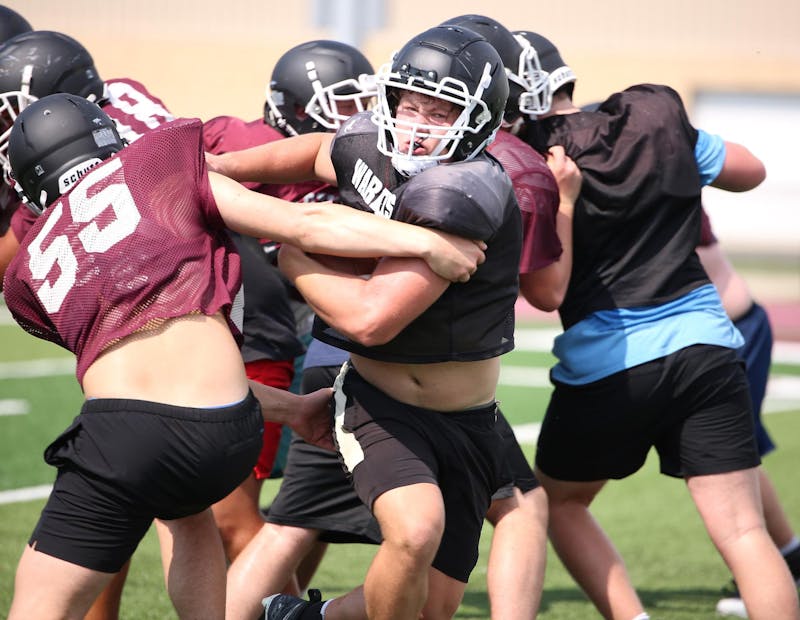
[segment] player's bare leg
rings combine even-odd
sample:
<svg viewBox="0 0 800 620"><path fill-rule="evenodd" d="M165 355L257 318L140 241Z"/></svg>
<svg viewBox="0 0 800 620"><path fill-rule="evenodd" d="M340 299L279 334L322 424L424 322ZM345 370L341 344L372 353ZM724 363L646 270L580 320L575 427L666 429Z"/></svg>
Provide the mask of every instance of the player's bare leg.
<svg viewBox="0 0 800 620"><path fill-rule="evenodd" d="M537 469L536 475L546 490L549 502L550 540L559 557L576 582L592 601L599 612L608 620L630 620L645 611L631 582L623 560L610 540L590 512L588 507L607 481L583 482L567 482L550 478Z"/></svg>
<svg viewBox="0 0 800 620"><path fill-rule="evenodd" d="M710 536L732 573L751 620L798 620L800 616L796 586L786 563L766 530L761 505L757 467L746 470L713 475L695 476L687 479L687 485Z"/></svg>
<svg viewBox="0 0 800 620"><path fill-rule="evenodd" d="M492 620L522 620L535 618L539 609L545 573L547 549L548 507L545 489L541 486L524 494L515 488L513 497L493 500L486 518L494 527L487 570L487 580Z"/></svg>

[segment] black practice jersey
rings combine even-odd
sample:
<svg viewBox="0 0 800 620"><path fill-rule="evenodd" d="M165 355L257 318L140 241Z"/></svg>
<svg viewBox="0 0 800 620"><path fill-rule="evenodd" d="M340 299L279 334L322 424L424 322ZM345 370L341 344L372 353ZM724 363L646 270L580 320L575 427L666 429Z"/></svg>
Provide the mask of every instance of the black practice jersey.
<svg viewBox="0 0 800 620"><path fill-rule="evenodd" d="M278 360L290 360L303 353L305 348L296 335L295 316L286 292L288 284L285 277L265 254L264 247L258 239L241 235L231 230L230 234L235 243L241 259L242 283L245 300L243 326L244 341L241 350L243 361L249 362L261 359Z"/></svg>
<svg viewBox="0 0 800 620"><path fill-rule="evenodd" d="M472 160L438 165L406 180L395 171L389 158L377 151L377 129L368 112L354 115L339 129L332 148L332 158L336 171L341 200L350 206L396 220L440 230L467 238L485 240L488 245L485 261L467 283L452 283L438 299L388 344L366 348L351 341L320 320L315 324L314 335L325 342L369 358L399 363L429 363L449 361L471 361L495 357L513 349L514 306L518 293L518 270L521 248L521 218L510 180L498 162L486 154Z"/></svg>
<svg viewBox="0 0 800 620"><path fill-rule="evenodd" d="M568 155L576 161L583 174L583 183L573 220L573 267L568 291L559 312L565 329L598 310L655 305L671 301L709 281L694 251L700 236L701 206L701 184L694 154L697 131L690 123L679 95L669 87L643 84L612 95L595 111L551 116L529 124L523 138L542 153L551 145L563 145Z"/></svg>

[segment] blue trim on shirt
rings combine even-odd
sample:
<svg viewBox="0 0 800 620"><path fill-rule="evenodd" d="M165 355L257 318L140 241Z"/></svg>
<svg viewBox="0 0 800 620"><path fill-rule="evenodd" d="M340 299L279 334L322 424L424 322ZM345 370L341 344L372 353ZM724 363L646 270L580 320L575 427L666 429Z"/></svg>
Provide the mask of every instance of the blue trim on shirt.
<svg viewBox="0 0 800 620"><path fill-rule="evenodd" d="M710 134L702 130L698 130L698 136L694 151L697 167L700 174L702 186L705 186L711 183L717 178L723 167L726 155L726 149L724 141L720 136L716 135Z"/></svg>
<svg viewBox="0 0 800 620"><path fill-rule="evenodd" d="M715 345L736 349L745 344L742 336L727 316L715 287L711 284L702 286L675 300L662 305L597 311L555 338L553 352L559 360L550 373L553 380L574 385L586 384L635 366L663 357L686 347L697 344Z"/></svg>

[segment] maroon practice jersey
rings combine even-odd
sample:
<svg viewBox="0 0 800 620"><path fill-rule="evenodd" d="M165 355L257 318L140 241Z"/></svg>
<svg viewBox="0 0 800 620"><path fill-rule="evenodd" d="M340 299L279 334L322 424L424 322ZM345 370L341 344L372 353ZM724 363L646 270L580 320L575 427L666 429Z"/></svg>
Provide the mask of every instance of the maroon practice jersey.
<svg viewBox="0 0 800 620"><path fill-rule="evenodd" d="M542 156L530 146L518 138L505 131L498 131L494 141L487 147L487 151L500 162L511 179L522 217L523 231L523 241L519 272L528 273L545 267L558 260L562 252L562 246L556 231L556 218L559 206L559 193L557 184L553 175Z"/></svg>
<svg viewBox="0 0 800 620"><path fill-rule="evenodd" d="M232 305L241 285L240 261L212 195L204 157L201 122L196 119L182 119L163 125L88 172L69 192L50 205L37 220L6 272L4 293L9 310L24 329L38 337L55 342L76 354L78 381L103 350L135 332L156 329L167 319L194 313L210 315L222 310L235 337L241 336L231 317Z"/></svg>
<svg viewBox="0 0 800 620"><path fill-rule="evenodd" d="M150 93L140 82L127 78L118 78L105 81L105 92L101 107L105 113L115 121L120 136L129 143L133 143L144 134L166 122L172 121L174 117L166 108L161 100ZM21 241L36 220L36 216L28 209L19 209L19 199L15 196L15 204L8 205L7 209L13 213L10 226L17 239Z"/></svg>
<svg viewBox="0 0 800 620"><path fill-rule="evenodd" d="M709 217L704 207L701 212L701 229L700 242L698 243L698 247L706 247L715 244L718 240L713 231Z"/></svg>
<svg viewBox="0 0 800 620"><path fill-rule="evenodd" d="M215 154L222 154L227 152L245 149L285 138L280 132L260 119L248 122L229 116L220 116L207 121L204 127L204 141L206 150ZM311 181L293 184L271 184L243 183L248 189L293 202L320 202L337 200L339 191L333 186L317 181Z"/></svg>

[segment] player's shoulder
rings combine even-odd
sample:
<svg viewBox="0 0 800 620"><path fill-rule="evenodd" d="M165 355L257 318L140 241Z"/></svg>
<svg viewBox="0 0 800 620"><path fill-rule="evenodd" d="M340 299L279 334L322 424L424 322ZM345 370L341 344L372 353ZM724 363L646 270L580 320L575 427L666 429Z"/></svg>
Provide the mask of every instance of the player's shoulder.
<svg viewBox="0 0 800 620"><path fill-rule="evenodd" d="M485 155L481 155L471 160L444 164L428 169L406 182L400 201L399 210L401 214L411 213L422 222L428 222L442 230L476 238L489 238L506 220L508 209L516 206L516 202L510 199L513 191L510 179L498 162Z"/></svg>
<svg viewBox="0 0 800 620"><path fill-rule="evenodd" d="M624 109L634 109L646 114L651 114L655 111L676 110L684 110L684 105L680 95L676 90L667 85L645 83L632 86L612 96L600 106L599 110L614 112Z"/></svg>
<svg viewBox="0 0 800 620"><path fill-rule="evenodd" d="M520 138L505 131L500 131L487 149L488 153L502 164L506 171L513 179L515 175L521 174L549 172L545 158L530 145Z"/></svg>
<svg viewBox="0 0 800 620"><path fill-rule="evenodd" d="M220 116L207 120L203 125L204 141L208 150L215 153L221 153L234 150L239 150L278 140L284 137L280 132L260 119L248 121L232 116Z"/></svg>
<svg viewBox="0 0 800 620"><path fill-rule="evenodd" d="M160 125L123 149L122 153L131 152L153 148L153 145L160 145L164 146L177 144L179 139L182 143L202 142L203 122L198 118L179 117Z"/></svg>
<svg viewBox="0 0 800 620"><path fill-rule="evenodd" d="M508 189L511 183L502 167L496 159L485 154L481 154L473 159L443 164L430 168L413 178L409 182L415 187L416 191L430 191L436 188L448 188L452 190L462 189L463 193L480 197L484 189L490 191L498 189L502 192Z"/></svg>
<svg viewBox="0 0 800 620"><path fill-rule="evenodd" d="M369 110L355 114L351 116L342 123L336 133L336 139L350 135L356 134L373 133L377 133L377 126L372 120L372 114Z"/></svg>

